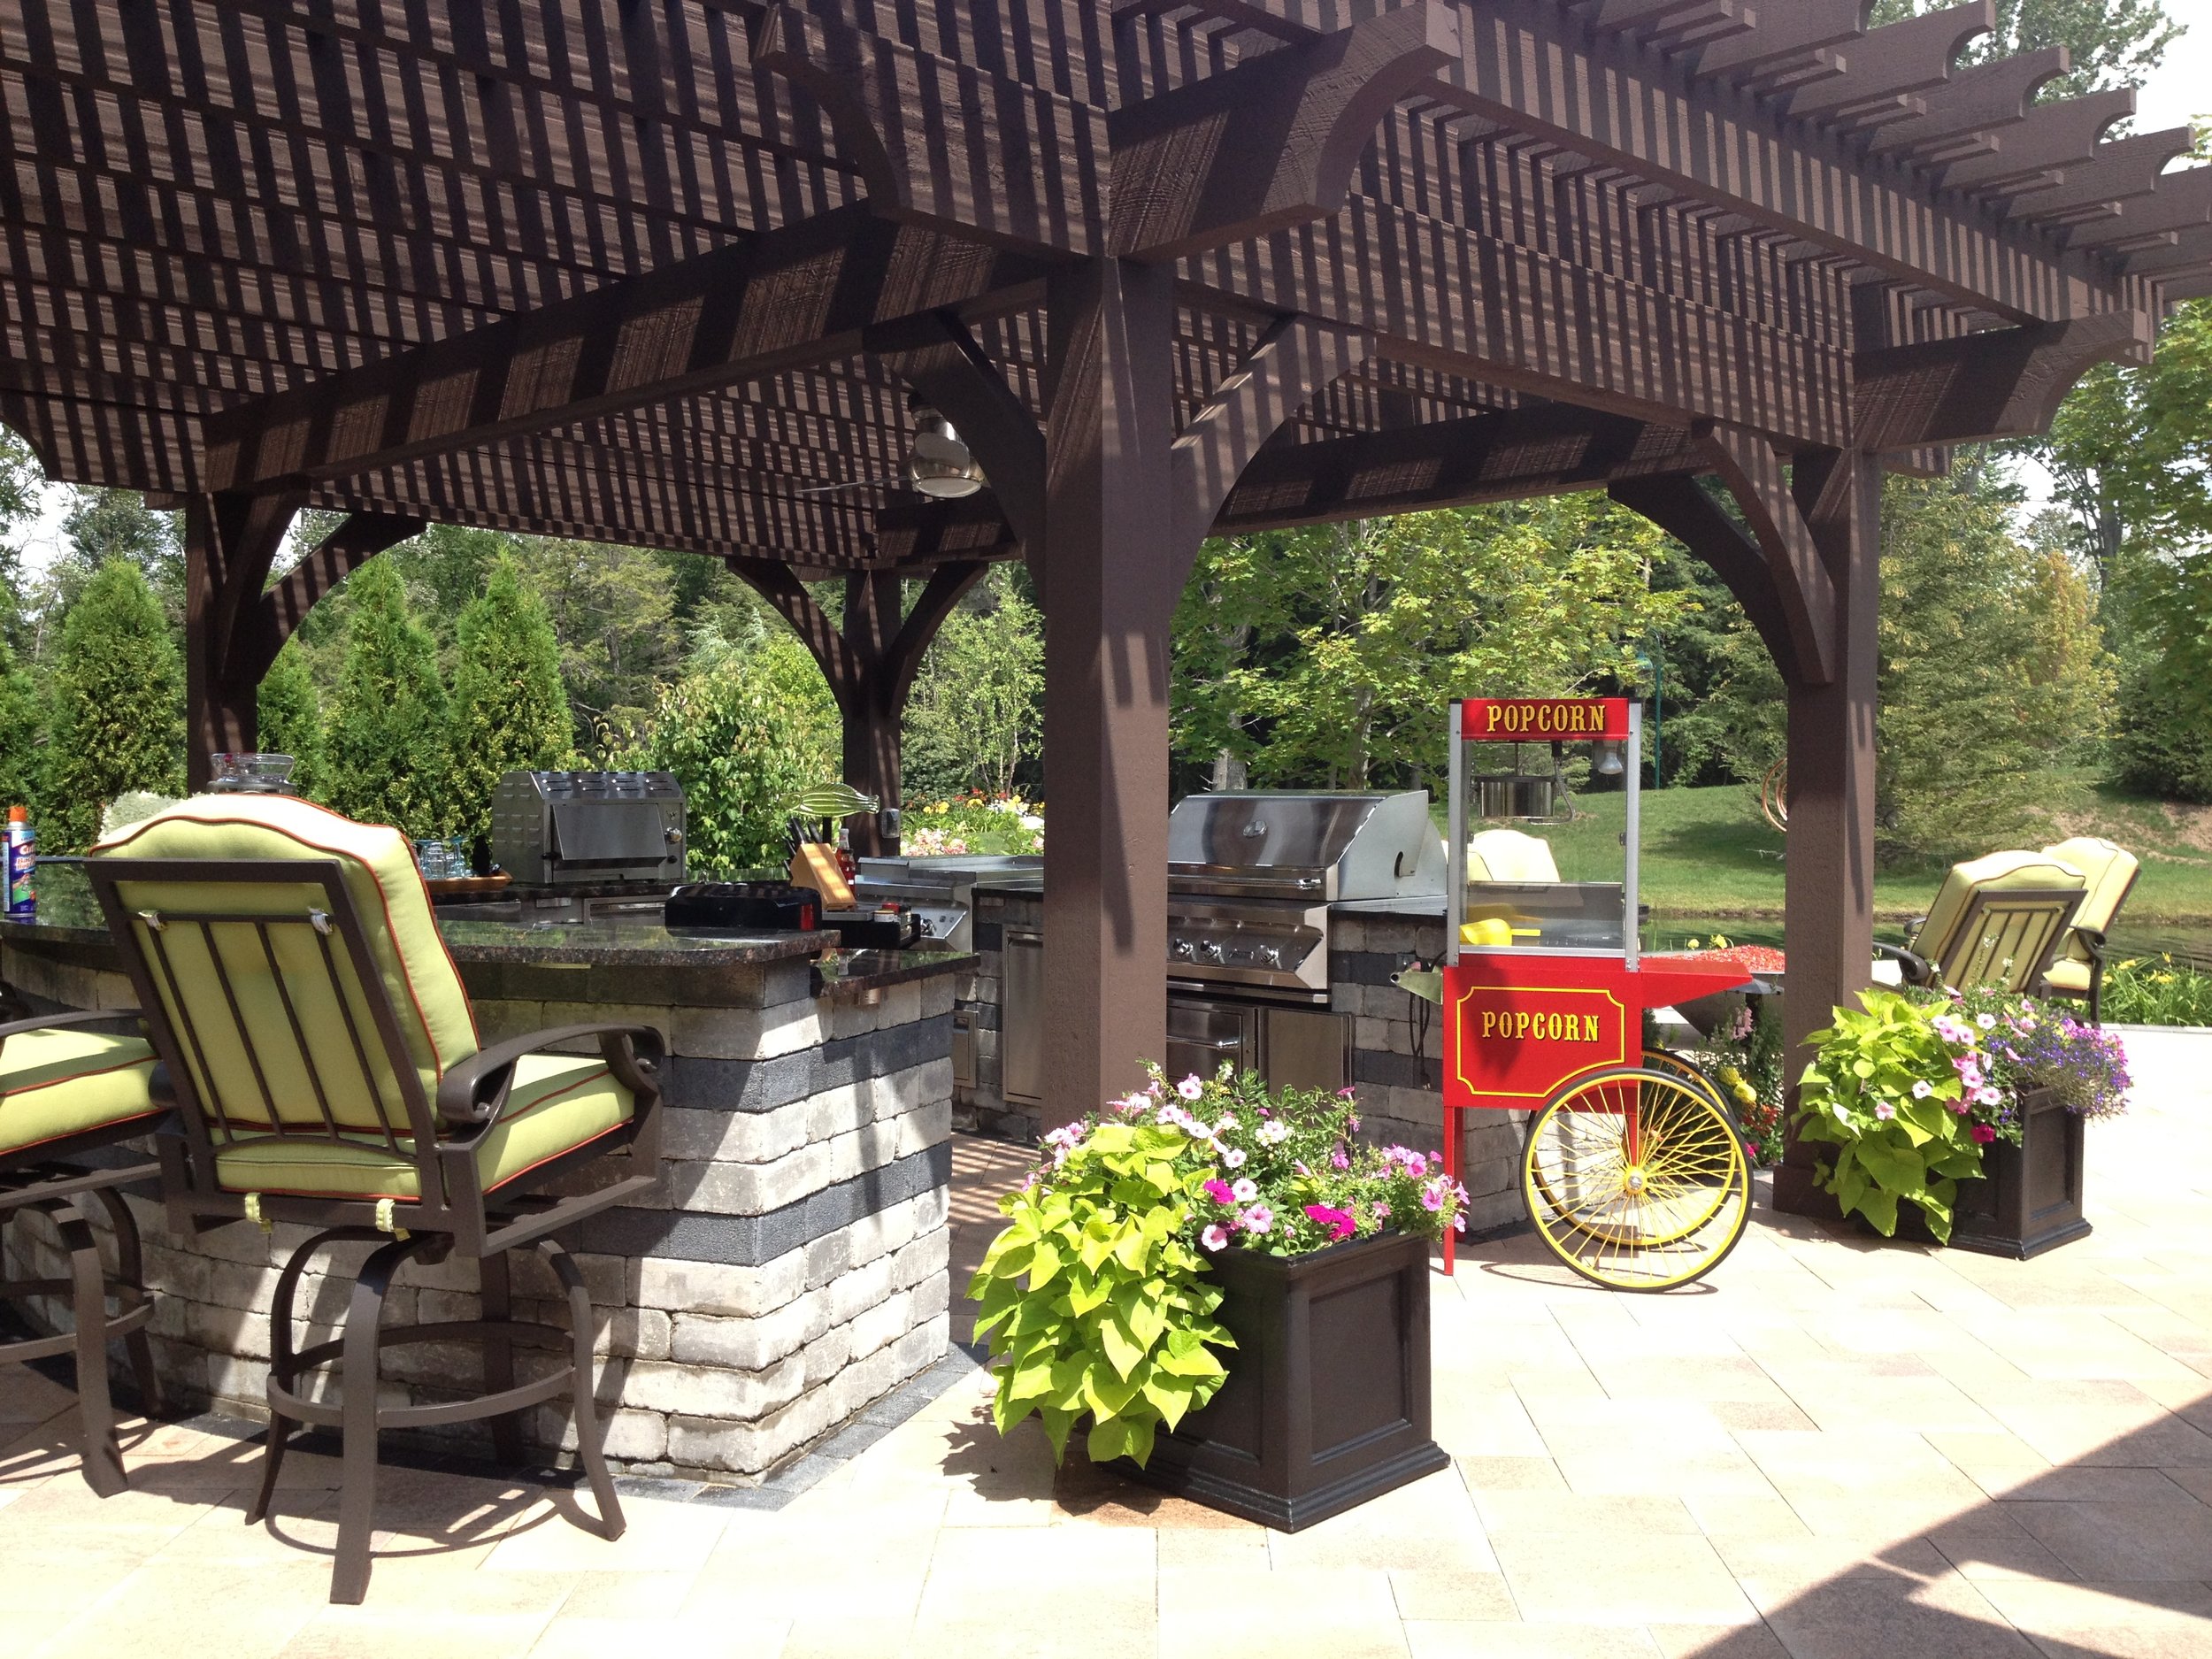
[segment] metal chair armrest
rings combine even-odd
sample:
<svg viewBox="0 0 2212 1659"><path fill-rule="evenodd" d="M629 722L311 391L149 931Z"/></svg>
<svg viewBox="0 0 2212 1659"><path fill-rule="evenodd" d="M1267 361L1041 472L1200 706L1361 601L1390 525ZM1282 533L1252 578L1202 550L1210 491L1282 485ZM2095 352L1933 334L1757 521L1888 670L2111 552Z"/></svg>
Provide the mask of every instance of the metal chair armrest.
<svg viewBox="0 0 2212 1659"><path fill-rule="evenodd" d="M499 1042L455 1064L440 1082L434 1107L442 1124L459 1128L478 1128L497 1120L504 1107L515 1063L522 1057L587 1037L597 1037L603 1056L616 1079L641 1098L658 1094L657 1067L665 1046L662 1034L653 1027L612 1024L586 1023L549 1028Z"/></svg>
<svg viewBox="0 0 2212 1659"><path fill-rule="evenodd" d="M0 1044L13 1035L42 1029L81 1026L121 1020L136 1021L142 1019L142 1010L135 1009L123 1010L82 1010L30 1018L0 1024Z"/></svg>
<svg viewBox="0 0 2212 1659"><path fill-rule="evenodd" d="M1933 964L1904 947L1876 941L1873 948L1878 955L1899 964L1907 984L1917 987L1932 986L1937 981L1937 972Z"/></svg>
<svg viewBox="0 0 2212 1659"><path fill-rule="evenodd" d="M2109 941L2105 930L2077 925L2070 930L2080 939L2093 960L2099 963L2103 962L2109 949Z"/></svg>

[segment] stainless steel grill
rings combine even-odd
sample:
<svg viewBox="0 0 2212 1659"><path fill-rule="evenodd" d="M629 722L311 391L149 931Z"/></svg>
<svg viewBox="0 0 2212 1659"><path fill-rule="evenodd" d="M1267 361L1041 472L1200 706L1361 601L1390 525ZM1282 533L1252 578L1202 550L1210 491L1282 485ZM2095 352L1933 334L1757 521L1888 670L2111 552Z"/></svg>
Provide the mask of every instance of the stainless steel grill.
<svg viewBox="0 0 2212 1659"><path fill-rule="evenodd" d="M519 885L528 887L599 887L626 882L679 883L686 876L686 803L680 784L668 772L518 771L506 773L495 787L492 803L491 856Z"/></svg>
<svg viewBox="0 0 2212 1659"><path fill-rule="evenodd" d="M1395 794L1286 794L1248 792L1193 795L1176 806L1169 827L1169 972L1171 982L1233 987L1291 1002L1327 1002L1329 907L1333 902L1442 894L1445 876L1445 848L1431 820L1425 790Z"/></svg>

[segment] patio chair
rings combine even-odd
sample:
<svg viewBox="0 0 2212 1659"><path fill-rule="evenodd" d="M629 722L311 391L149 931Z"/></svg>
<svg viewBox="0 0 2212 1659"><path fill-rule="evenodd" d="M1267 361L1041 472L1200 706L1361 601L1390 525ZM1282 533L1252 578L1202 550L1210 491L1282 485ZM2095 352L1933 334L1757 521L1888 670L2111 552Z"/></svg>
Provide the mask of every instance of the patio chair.
<svg viewBox="0 0 2212 1659"><path fill-rule="evenodd" d="M2078 868L2038 853L2008 850L1956 864L1948 872L1926 917L1916 921L1909 948L1876 944L1877 952L1898 963L1908 984L1966 989L1988 987L2022 994L2038 987L2087 887Z"/></svg>
<svg viewBox="0 0 2212 1659"><path fill-rule="evenodd" d="M180 1132L160 1142L162 1187L174 1230L243 1219L315 1228L284 1264L273 1295L267 1448L250 1524L266 1514L293 1425L337 1425L342 1434L342 1500L331 1601L359 1602L368 1584L379 1432L490 1419L495 1451L510 1463L520 1457L519 1412L565 1392L572 1397L580 1459L609 1540L625 1525L605 1462L593 1395L593 1316L581 1274L552 1234L579 1219L659 1189L658 1032L624 1025L571 1025L480 1048L466 994L440 938L422 879L397 830L363 826L295 798L227 795L188 800L95 849L87 871L135 986L162 1064L153 1094L174 1099ZM379 1351L398 1344L465 1340L484 1345L485 1394L452 1402L379 1405ZM405 1261L436 1262L456 1254L480 1263L481 1318L379 1328L393 1276ZM317 1253L343 1242L369 1242L337 1340L295 1348L293 1310L302 1276ZM509 1254L536 1252L567 1294L568 1333L511 1317ZM565 1336L569 1359L544 1378L516 1385L513 1345L523 1333ZM561 1196L548 1185L626 1147L631 1171ZM335 1362L339 1386L315 1398L309 1385ZM590 1041L596 1054L554 1052Z"/></svg>
<svg viewBox="0 0 2212 1659"><path fill-rule="evenodd" d="M2091 1022L2101 1025L2102 979L2112 925L2139 873L2139 861L2130 852L2102 838L2078 837L2043 849L2043 855L2080 869L2087 880L2087 890L2043 979L2042 994L2087 1002Z"/></svg>
<svg viewBox="0 0 2212 1659"><path fill-rule="evenodd" d="M101 1167L75 1162L148 1132L165 1110L149 1092L155 1058L134 1011L109 1010L25 1018L0 1025L0 1225L35 1210L50 1217L71 1263L69 1278L0 1280L0 1302L68 1298L73 1329L58 1334L0 1341L0 1362L23 1363L74 1351L84 1479L98 1496L114 1496L128 1485L115 1431L108 1371L108 1344L121 1337L148 1415L158 1415L161 1402L145 1328L152 1312L143 1283L139 1233L119 1189L156 1176L155 1164L134 1161ZM117 1261L113 1275L104 1271L92 1221L104 1210L113 1232ZM98 1032L92 1027L121 1023L131 1027L126 1034Z"/></svg>
<svg viewBox="0 0 2212 1659"><path fill-rule="evenodd" d="M1490 829L1472 836L1468 842L1468 880L1513 884L1557 884L1562 879L1547 841L1511 829Z"/></svg>

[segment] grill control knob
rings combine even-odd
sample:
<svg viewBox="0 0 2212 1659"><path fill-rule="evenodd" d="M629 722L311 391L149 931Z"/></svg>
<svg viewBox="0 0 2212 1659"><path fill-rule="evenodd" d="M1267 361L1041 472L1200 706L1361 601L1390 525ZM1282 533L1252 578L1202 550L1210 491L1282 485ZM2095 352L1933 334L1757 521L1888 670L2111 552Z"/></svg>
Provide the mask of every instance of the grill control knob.
<svg viewBox="0 0 2212 1659"><path fill-rule="evenodd" d="M1225 948L1219 943L1210 941L1203 946L1203 954L1210 962L1220 963L1225 960Z"/></svg>
<svg viewBox="0 0 2212 1659"><path fill-rule="evenodd" d="M1265 947L1259 954L1270 967L1279 968L1283 965L1283 953L1279 947Z"/></svg>
<svg viewBox="0 0 2212 1659"><path fill-rule="evenodd" d="M1178 939L1172 942L1171 953L1176 958L1187 960L1191 959L1194 953L1192 941L1183 939Z"/></svg>

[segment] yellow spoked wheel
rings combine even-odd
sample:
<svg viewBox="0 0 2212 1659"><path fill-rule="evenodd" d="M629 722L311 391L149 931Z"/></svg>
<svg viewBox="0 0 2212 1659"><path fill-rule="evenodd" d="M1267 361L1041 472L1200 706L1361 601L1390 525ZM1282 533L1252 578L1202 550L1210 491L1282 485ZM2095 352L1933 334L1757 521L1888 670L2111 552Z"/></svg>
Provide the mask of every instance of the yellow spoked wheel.
<svg viewBox="0 0 2212 1659"><path fill-rule="evenodd" d="M1624 1069L1600 1073L1574 1084L1552 1099L1533 1119L1524 1159L1524 1196L1532 1222L1550 1251L1580 1276L1614 1289L1661 1290L1689 1283L1713 1269L1736 1244L1748 1222L1751 1201L1750 1165L1729 1115L1709 1093L1677 1074L1652 1069Z"/></svg>
<svg viewBox="0 0 2212 1659"><path fill-rule="evenodd" d="M1699 1066L1674 1051L1655 1048L1647 1048L1642 1052L1640 1063L1643 1069L1677 1077L1712 1100L1733 1123L1734 1114L1727 1098L1717 1083Z"/></svg>

